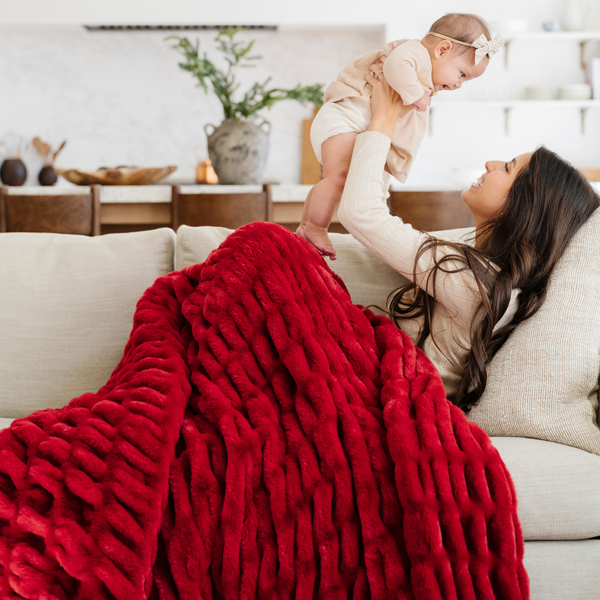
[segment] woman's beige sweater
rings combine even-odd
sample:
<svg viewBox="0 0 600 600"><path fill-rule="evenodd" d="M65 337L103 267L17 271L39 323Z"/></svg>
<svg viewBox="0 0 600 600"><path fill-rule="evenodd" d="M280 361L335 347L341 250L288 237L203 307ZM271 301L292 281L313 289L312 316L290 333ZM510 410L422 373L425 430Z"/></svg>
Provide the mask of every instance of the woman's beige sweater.
<svg viewBox="0 0 600 600"><path fill-rule="evenodd" d="M470 329L481 299L472 271L468 270L452 273L438 272L434 288L428 278L433 262L431 252L424 253L418 261L415 280L415 258L419 248L428 236L412 228L398 217L390 215L386 202L387 190L384 181L383 169L390 146L390 138L379 132L364 132L357 136L350 168L338 213L339 221L361 243L397 271L433 296L437 304L431 326L431 332L423 346L423 350L432 361L440 373L448 393L454 391L462 373L462 363L470 347ZM518 290L514 290L508 309L496 328L508 323L517 307ZM406 329L414 340L418 335L420 323L407 322ZM437 249L439 259L445 252L455 253L442 247ZM452 270L452 262L447 267Z"/></svg>

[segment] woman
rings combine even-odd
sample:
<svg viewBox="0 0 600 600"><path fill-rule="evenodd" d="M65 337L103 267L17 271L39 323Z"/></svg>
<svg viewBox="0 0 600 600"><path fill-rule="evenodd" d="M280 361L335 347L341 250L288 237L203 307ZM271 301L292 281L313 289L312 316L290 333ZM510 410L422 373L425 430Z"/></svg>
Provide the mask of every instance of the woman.
<svg viewBox="0 0 600 600"><path fill-rule="evenodd" d="M478 181L461 194L477 223L474 238L467 243L449 243L417 231L389 213L385 200L387 184L382 173L395 121L402 106L401 98L385 81L382 64L378 62L364 78L373 86L373 119L366 133L359 135L338 215L341 222L355 238L412 282L392 295L390 309L395 321L412 336L439 370L449 398L466 412L478 402L486 386L486 366L514 328L537 311L544 303L552 270L575 233L598 206L598 197L581 173L552 152L543 147L508 161L489 161Z"/></svg>

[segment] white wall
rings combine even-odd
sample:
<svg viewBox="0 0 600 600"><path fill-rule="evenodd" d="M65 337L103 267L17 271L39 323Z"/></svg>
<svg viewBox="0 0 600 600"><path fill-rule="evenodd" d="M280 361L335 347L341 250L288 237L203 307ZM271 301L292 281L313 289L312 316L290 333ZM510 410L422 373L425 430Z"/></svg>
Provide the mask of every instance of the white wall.
<svg viewBox="0 0 600 600"><path fill-rule="evenodd" d="M134 165L145 166L178 165L180 169L172 176L178 179L192 179L197 161L207 158L205 123L218 125L223 117L222 107L214 94L207 95L197 87L192 76L178 67L180 57L165 40L166 33L92 33L75 26L51 27L5 27L0 34L0 116L0 141L8 130L19 132L30 140L36 135L55 144L67 138L68 144L56 163L63 168L97 169L102 166ZM383 27L362 30L285 32L245 32L240 36L257 39L256 52L263 57L254 69L241 69L242 92L254 81L263 81L271 75L273 87L293 87L299 84L326 83L335 78L341 66L354 56L382 45ZM285 100L260 115L272 123L271 150L264 178L297 184L300 178L301 135L302 119L313 117L313 107ZM193 34L210 56L218 57L213 42L216 31ZM40 165L35 152L31 149L25 156L30 171L28 183L35 184Z"/></svg>
<svg viewBox="0 0 600 600"><path fill-rule="evenodd" d="M402 7L404 13L411 4L397 0L379 0L376 6L367 6L360 0L306 0L295 2L283 0L230 0L226 1L204 0L108 0L92 0L0 0L0 23L11 24L95 24L100 23L141 24L174 23L219 24L275 24L279 25L318 24L374 24L386 22L386 17Z"/></svg>
<svg viewBox="0 0 600 600"><path fill-rule="evenodd" d="M305 0L298 2L275 0L231 0L219 2L212 0L113 0L0 0L0 24L97 24L101 23L126 24L188 23L201 24L263 24L294 25L315 24L344 25L387 24L392 34L393 30L410 31L410 35L417 35L437 18L446 12L474 12L492 20L514 17L527 18L536 23L560 16L565 0L457 0L451 3L446 0L428 0L424 2L410 2L406 0L380 0L376 3L367 4L362 0ZM587 29L600 27L600 1L590 0L591 8Z"/></svg>
<svg viewBox="0 0 600 600"><path fill-rule="evenodd" d="M122 24L178 23L281 24L279 32L256 32L257 48L264 57L258 69L246 71L247 82L272 76L274 85L291 87L299 83L329 82L351 58L392 38L421 36L435 19L448 10L475 12L492 21L513 17L528 18L532 29L539 30L542 21L561 17L564 0L457 0L450 6L446 0L430 0L426 3L382 0L372 7L359 0L346 0L341 8L338 0L306 0L298 4L272 0L215 2L183 0L82 1L0 0L0 79L2 83L0 137L10 128L30 137L39 135L57 142L64 137L70 140L58 166L92 168L105 165L134 164L144 165L179 164L178 178L191 178L196 161L206 156L204 124L221 122L221 109L215 97L195 88L191 76L176 67L178 56L163 40L163 33L87 33L79 24L109 23ZM433 115L433 134L425 138L407 184L450 183L453 169L481 169L489 158L507 158L545 143L581 167L600 167L600 109L589 110L583 136L578 109L516 110L511 114L509 135L505 134L503 109L453 110L439 108ZM486 74L457 92L444 92L434 99L434 105L450 100L520 98L526 85L540 83L557 85L584 81L577 42L538 43L514 42L508 70L504 68L503 52L494 58ZM310 116L312 110L287 101L262 115L273 123L270 155L265 177L292 184L299 181L301 120ZM600 2L594 0L586 25L587 30L600 30ZM211 48L214 32L198 34L204 47ZM46 24L42 27L15 27L15 23Z"/></svg>

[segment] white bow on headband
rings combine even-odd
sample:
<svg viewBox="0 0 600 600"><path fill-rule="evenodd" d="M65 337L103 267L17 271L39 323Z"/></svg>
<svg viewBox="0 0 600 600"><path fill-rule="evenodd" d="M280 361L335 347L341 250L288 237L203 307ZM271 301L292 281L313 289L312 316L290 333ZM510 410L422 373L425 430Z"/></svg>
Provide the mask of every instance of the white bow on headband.
<svg viewBox="0 0 600 600"><path fill-rule="evenodd" d="M490 58L500 50L503 44L503 39L502 35L498 34L491 40L487 40L486 36L482 34L472 43L464 42L436 32L431 31L427 32L431 35L463 45L476 48L475 57L475 65L477 65L487 54Z"/></svg>
<svg viewBox="0 0 600 600"><path fill-rule="evenodd" d="M471 45L476 48L475 55L475 65L477 65L487 54L490 58L500 50L503 44L503 38L499 33L491 40L487 40L486 36L482 33Z"/></svg>

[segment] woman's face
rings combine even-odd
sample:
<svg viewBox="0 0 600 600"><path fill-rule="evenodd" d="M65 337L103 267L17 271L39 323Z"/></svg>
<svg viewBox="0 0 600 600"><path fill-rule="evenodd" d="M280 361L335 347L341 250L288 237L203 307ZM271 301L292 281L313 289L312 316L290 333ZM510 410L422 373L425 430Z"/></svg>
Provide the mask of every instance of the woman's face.
<svg viewBox="0 0 600 600"><path fill-rule="evenodd" d="M518 173L529 164L532 153L527 153L518 156L509 162L499 161L490 161L485 164L485 171L472 186L462 192L462 198L471 211L478 226L501 213L509 191Z"/></svg>

